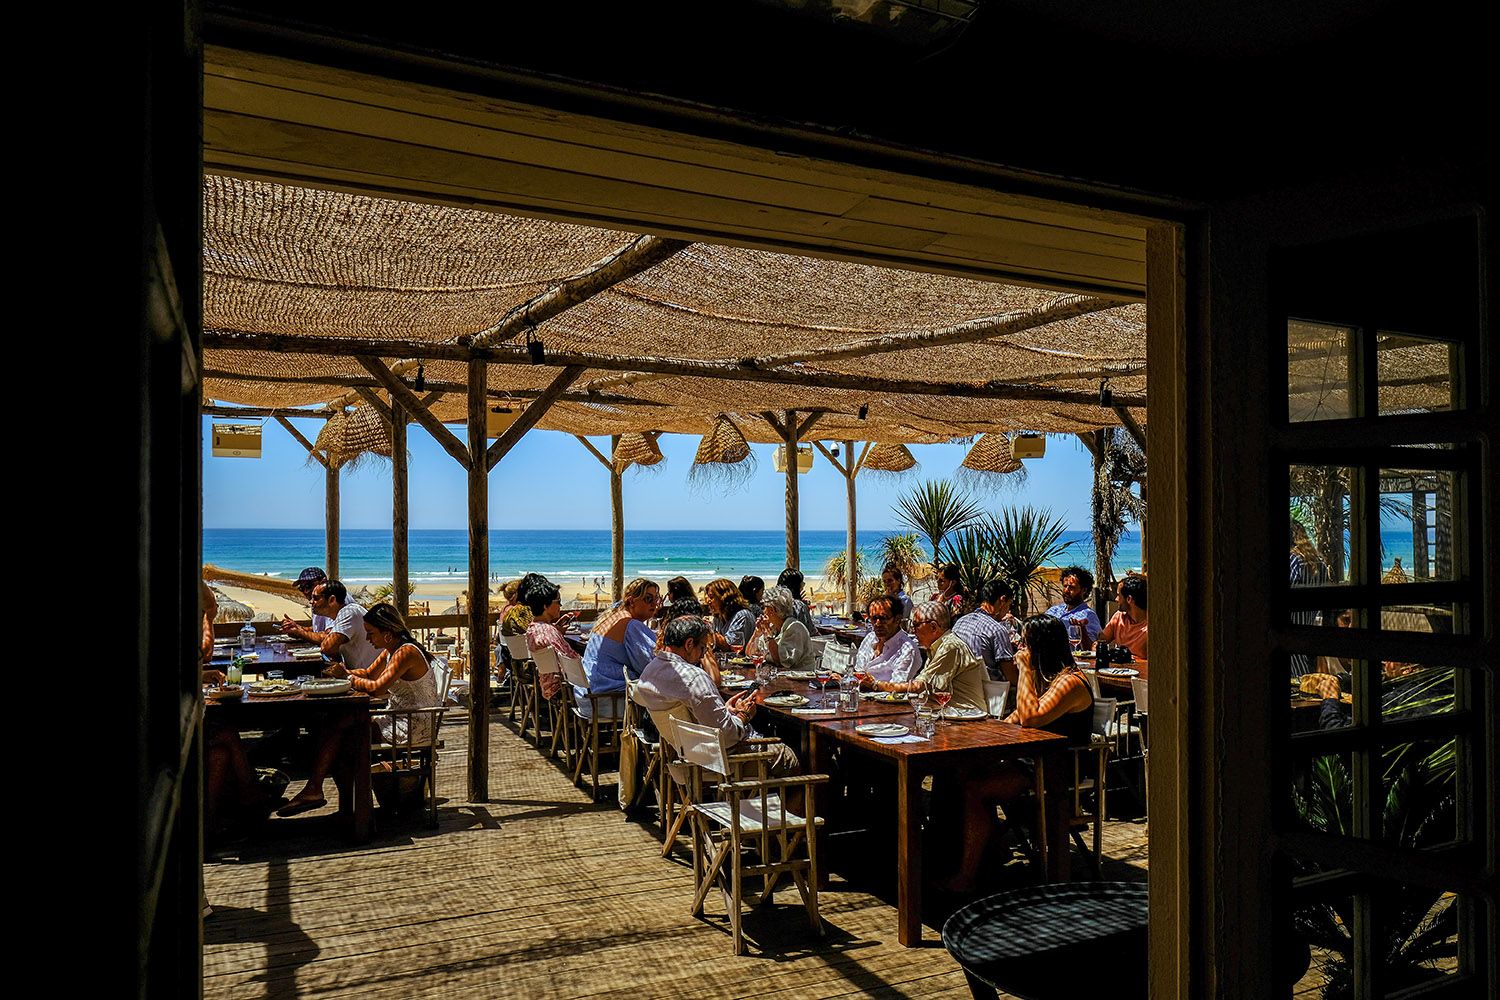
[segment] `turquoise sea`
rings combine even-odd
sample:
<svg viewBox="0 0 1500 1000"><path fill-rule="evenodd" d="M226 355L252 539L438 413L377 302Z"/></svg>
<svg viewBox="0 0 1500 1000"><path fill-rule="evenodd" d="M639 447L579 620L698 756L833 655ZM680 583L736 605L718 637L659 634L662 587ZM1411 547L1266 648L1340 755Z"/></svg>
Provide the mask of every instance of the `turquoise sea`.
<svg viewBox="0 0 1500 1000"><path fill-rule="evenodd" d="M662 581L679 574L697 582L723 576L759 575L772 582L785 566L785 535L783 531L625 530L625 576L645 576ZM609 573L611 556L608 530L497 530L490 533L491 569L502 580L535 570L565 584L584 583ZM203 561L228 569L292 579L306 566L324 563L324 534L319 529L204 529ZM468 536L466 530L412 530L409 537L410 575L420 597L423 582L467 582ZM389 582L392 575L390 530L350 528L340 533L340 567L342 579L353 586ZM800 532L801 564L807 574L819 574L829 557L844 548L846 535L842 529ZM1139 534L1128 534L1113 559L1117 574L1141 565ZM1092 546L1088 532L1072 531L1063 536L1075 544L1064 561L1093 566ZM872 554L889 530L859 531L859 545Z"/></svg>

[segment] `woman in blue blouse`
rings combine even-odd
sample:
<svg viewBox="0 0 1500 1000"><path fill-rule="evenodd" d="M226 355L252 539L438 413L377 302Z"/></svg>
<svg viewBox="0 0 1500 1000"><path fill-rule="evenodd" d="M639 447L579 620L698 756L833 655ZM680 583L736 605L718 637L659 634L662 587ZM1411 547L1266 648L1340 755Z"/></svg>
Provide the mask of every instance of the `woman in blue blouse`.
<svg viewBox="0 0 1500 1000"><path fill-rule="evenodd" d="M603 614L594 625L583 656L583 667L587 672L593 694L618 694L610 715L616 718L622 713L626 677L636 680L655 654L657 636L645 623L654 617L661 602L658 584L643 578L636 578L626 585L621 603ZM578 690L578 708L585 717L592 717L592 703L585 696L589 692Z"/></svg>

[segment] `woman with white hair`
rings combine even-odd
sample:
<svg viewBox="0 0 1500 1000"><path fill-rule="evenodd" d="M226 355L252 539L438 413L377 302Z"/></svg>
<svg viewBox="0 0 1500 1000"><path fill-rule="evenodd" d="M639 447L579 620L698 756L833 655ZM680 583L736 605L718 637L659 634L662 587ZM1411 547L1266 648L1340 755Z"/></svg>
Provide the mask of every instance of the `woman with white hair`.
<svg viewBox="0 0 1500 1000"><path fill-rule="evenodd" d="M756 649L758 642L763 641L767 659L782 669L792 670L813 669L815 665L815 652L807 627L796 618L795 600L789 588L777 586L765 591L763 609L747 649Z"/></svg>

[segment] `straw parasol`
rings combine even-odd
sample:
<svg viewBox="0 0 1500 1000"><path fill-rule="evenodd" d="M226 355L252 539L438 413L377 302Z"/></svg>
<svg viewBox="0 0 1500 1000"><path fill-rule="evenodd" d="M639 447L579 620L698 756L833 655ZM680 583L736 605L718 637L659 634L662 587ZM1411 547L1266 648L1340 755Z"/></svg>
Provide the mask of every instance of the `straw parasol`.
<svg viewBox="0 0 1500 1000"><path fill-rule="evenodd" d="M989 432L982 435L967 454L961 464L958 477L965 485L978 489L992 490L1015 485L1025 480L1027 475L1024 464L1013 455L1010 438L1002 433Z"/></svg>
<svg viewBox="0 0 1500 1000"><path fill-rule="evenodd" d="M756 460L744 435L726 413L716 414L711 430L703 436L688 475L688 483L696 489L720 488L725 491L736 489L748 483L756 470Z"/></svg>
<svg viewBox="0 0 1500 1000"><path fill-rule="evenodd" d="M217 600L217 613L215 619L215 623L237 622L250 621L254 616L254 610L247 605L224 595L216 589L214 590Z"/></svg>
<svg viewBox="0 0 1500 1000"><path fill-rule="evenodd" d="M381 415L370 406L361 406L350 412L339 411L328 418L315 441L315 448L326 455L333 468L354 467L367 455L372 454L387 458L391 457L391 443L389 431Z"/></svg>
<svg viewBox="0 0 1500 1000"><path fill-rule="evenodd" d="M620 436L612 457L612 465L614 472L622 474L633 465L642 468L657 466L663 462L663 455L654 437L650 434L638 432L630 432Z"/></svg>

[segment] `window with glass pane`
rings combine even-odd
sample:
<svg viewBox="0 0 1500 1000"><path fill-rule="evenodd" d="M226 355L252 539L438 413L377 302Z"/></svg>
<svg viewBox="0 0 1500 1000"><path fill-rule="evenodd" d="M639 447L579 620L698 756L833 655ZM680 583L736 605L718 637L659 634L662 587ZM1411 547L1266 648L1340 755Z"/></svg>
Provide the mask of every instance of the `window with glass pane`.
<svg viewBox="0 0 1500 1000"><path fill-rule="evenodd" d="M1407 336L1403 334L1381 331L1376 336L1376 358L1378 410L1381 415L1448 411L1455 406L1455 374L1460 368L1460 344Z"/></svg>
<svg viewBox="0 0 1500 1000"><path fill-rule="evenodd" d="M1381 469L1378 474L1381 554L1381 582L1386 584L1427 581L1450 581L1458 578L1457 541L1457 504L1461 498L1458 473L1451 470L1412 469Z"/></svg>
<svg viewBox="0 0 1500 1000"><path fill-rule="evenodd" d="M1294 422L1300 421L1345 418L1354 415L1353 396L1350 390L1351 341L1356 331L1350 327L1294 319L1288 321L1288 365L1289 419Z"/></svg>

